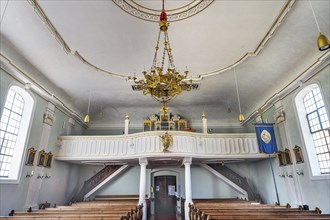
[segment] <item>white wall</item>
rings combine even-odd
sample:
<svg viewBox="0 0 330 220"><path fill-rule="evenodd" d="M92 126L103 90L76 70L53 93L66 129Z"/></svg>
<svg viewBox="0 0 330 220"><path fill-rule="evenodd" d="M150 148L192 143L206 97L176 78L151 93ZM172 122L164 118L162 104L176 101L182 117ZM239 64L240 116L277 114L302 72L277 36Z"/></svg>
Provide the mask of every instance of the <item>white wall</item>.
<svg viewBox="0 0 330 220"><path fill-rule="evenodd" d="M51 173L51 179L40 179L42 182L38 202L43 202L47 201L53 204L66 204L69 200L73 190L75 187L79 173L79 167L76 165L65 163L53 160L51 168L44 168L44 171ZM37 178L37 174L30 178L26 178L26 173L35 170L36 166L26 166L23 161L22 165L22 171L19 183L17 184L0 184L0 215L7 215L13 209L16 211L25 211L25 204L30 183L32 179ZM43 115L46 109L47 101L35 94L31 94L35 97L35 110L29 135L26 146L22 146L27 149L33 146L37 151L37 155L40 150L45 149L45 146L39 146L43 127ZM65 134L66 130L66 127L62 127L64 120L67 126L69 117L57 109L55 109L55 115L56 119L55 123L51 129L50 137L48 142L47 151L56 152L56 140L59 135ZM0 70L0 81L1 85L0 98L0 107L2 109L9 87L14 83L19 85L19 83L4 71ZM77 122L72 133L78 134L82 134L84 130ZM34 164L36 164L37 156L36 156ZM26 155L23 155L23 160L25 159Z"/></svg>
<svg viewBox="0 0 330 220"><path fill-rule="evenodd" d="M282 204L289 203L292 201L291 195L293 190L288 188L288 182L292 181L292 178L284 177L279 177L278 173L284 173L288 170L293 169L294 172L302 170L305 174L296 177L298 187L294 188L302 194L303 204L308 204L310 209L315 209L315 207L319 207L323 213L330 213L330 175L325 175L325 177L321 179L316 179L311 175L308 158L306 154L306 147L301 134L298 116L297 117L294 101L296 94L307 85L317 82L321 87L325 103L329 113L330 99L330 66L328 65L316 75L307 81L302 87L297 89L282 100L281 101L286 115L286 119L288 143L291 146L282 146L279 135L278 125L274 125L278 149L282 150L288 147L292 148L296 145L302 147L305 162L300 164L289 165L285 167L280 167L277 160L273 158L272 162L279 193L280 201ZM260 193L263 200L268 203L273 203L277 201L269 163L267 160L266 160L253 163L230 165L230 167L239 173L246 173ZM273 107L264 113L264 119L270 122L274 122L273 117L276 109ZM254 129L252 123L248 125L250 131Z"/></svg>
<svg viewBox="0 0 330 220"><path fill-rule="evenodd" d="M102 187L91 196L92 198L96 195L131 195L133 194L138 195L139 193L140 166L135 166L129 168L125 170L113 179L109 181L106 185ZM147 191L147 194L149 194L149 191Z"/></svg>
<svg viewBox="0 0 330 220"><path fill-rule="evenodd" d="M192 184L192 198L229 198L244 197L242 195L230 187L225 183L216 177L211 173L203 168L198 166L193 166L191 170ZM140 166L134 166L125 171L117 177L101 188L92 195L91 198L96 195L118 195L139 194ZM151 176L162 175L173 175L175 172L177 176L177 186L180 191L180 196L185 197L184 169L185 168L168 167L154 169L153 170L147 169L147 180L146 193L150 196L150 186L153 185L152 181ZM92 168L90 167L86 167L86 169L82 169L81 172L85 173ZM84 179L87 180L88 178Z"/></svg>
<svg viewBox="0 0 330 220"><path fill-rule="evenodd" d="M192 180L192 198L233 198L240 197L238 198L244 197L244 196L236 191L221 180L208 171L201 167L197 166L193 166L191 170L192 172L191 176Z"/></svg>

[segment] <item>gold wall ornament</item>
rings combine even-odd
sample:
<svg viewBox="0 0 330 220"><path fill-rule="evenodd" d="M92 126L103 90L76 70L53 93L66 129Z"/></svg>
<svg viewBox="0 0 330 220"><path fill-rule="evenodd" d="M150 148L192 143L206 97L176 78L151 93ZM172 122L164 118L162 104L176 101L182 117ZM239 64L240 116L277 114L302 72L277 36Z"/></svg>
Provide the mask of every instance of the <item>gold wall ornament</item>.
<svg viewBox="0 0 330 220"><path fill-rule="evenodd" d="M173 140L173 136L168 134L168 132L164 132L166 133L160 136L162 142L163 148L163 152L169 152L168 149L171 145L172 147Z"/></svg>
<svg viewBox="0 0 330 220"><path fill-rule="evenodd" d="M259 113L261 121L262 121L262 124L264 122L263 115L263 110L264 109L260 108L256 111Z"/></svg>
<svg viewBox="0 0 330 220"><path fill-rule="evenodd" d="M155 99L164 105L172 99L184 91L191 91L193 87L192 83L192 79L189 80L187 79L189 72L188 70L184 71L184 74L181 74L177 71L175 66L167 30L168 30L169 24L167 21L167 16L164 7L164 1L163 3L163 8L160 17L159 27L159 32L152 65L150 71L148 72L144 70L142 73L144 77L143 79L138 79L135 75L129 79L133 80L134 84L132 86L134 91L141 91L145 95L149 94ZM159 63L157 58L158 52L161 49L159 44L162 36L163 38L163 47L161 52L162 56ZM165 66L165 61L167 61L167 69Z"/></svg>

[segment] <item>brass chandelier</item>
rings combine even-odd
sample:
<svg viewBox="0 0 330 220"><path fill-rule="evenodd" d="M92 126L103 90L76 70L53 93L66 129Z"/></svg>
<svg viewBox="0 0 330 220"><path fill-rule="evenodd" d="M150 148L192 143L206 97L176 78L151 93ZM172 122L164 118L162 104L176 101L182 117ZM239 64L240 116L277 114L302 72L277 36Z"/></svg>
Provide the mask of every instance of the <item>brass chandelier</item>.
<svg viewBox="0 0 330 220"><path fill-rule="evenodd" d="M167 21L167 16L164 7L164 0L163 1L163 5L159 24L160 28L158 36L157 43L155 48L155 52L150 72L144 71L142 73L145 79L139 79L135 77L130 78L134 80L133 89L137 91L142 91L144 95L150 94L153 98L160 102L165 106L165 104L184 91L190 91L192 88L192 79L188 80L187 77L190 72L186 70L182 76L176 69L169 40L168 32L167 32L169 25ZM163 36L163 47L161 60L160 65L157 65L157 56L160 49L159 45L160 43L161 36ZM165 69L165 61L166 55L168 58L168 65Z"/></svg>

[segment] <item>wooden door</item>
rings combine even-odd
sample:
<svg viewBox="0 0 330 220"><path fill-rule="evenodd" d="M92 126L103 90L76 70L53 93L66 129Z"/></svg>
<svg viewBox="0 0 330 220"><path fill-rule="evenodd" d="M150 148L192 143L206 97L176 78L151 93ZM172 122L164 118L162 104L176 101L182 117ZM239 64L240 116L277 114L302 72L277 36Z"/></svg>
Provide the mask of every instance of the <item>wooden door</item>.
<svg viewBox="0 0 330 220"><path fill-rule="evenodd" d="M170 219L175 219L176 213L176 199L175 192L177 191L176 186L176 176L156 176L154 179L154 183L155 203L155 213L156 219L161 219L165 218Z"/></svg>

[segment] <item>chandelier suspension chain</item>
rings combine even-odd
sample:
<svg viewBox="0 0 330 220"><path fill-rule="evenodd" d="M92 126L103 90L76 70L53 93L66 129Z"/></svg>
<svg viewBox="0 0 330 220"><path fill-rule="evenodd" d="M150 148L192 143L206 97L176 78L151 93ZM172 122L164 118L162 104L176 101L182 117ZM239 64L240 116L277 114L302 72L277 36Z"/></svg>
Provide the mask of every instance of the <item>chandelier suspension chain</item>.
<svg viewBox="0 0 330 220"><path fill-rule="evenodd" d="M164 0L163 1L163 8L161 14L160 13L159 31L153 62L150 71L143 71L144 79L139 79L139 80L135 77L133 77L134 83L133 87L135 91L141 91L145 95L151 95L151 97L162 104L164 109L166 109L166 103L179 95L184 91L191 91L193 87L192 80L185 81L189 73L189 70L184 71L184 74L181 74L176 70L172 53L172 49L169 42L168 30L169 24L167 21L167 17L166 12L164 8ZM158 52L162 55L157 64ZM160 46L163 46L163 50L160 52L159 49ZM163 45L159 45L161 40L163 40ZM168 67L164 68L167 62Z"/></svg>
<svg viewBox="0 0 330 220"><path fill-rule="evenodd" d="M157 60L157 56L159 48L160 37L161 35L161 30L159 30L157 41L156 48L155 47L155 52L153 62L151 69L151 70L155 70Z"/></svg>
<svg viewBox="0 0 330 220"><path fill-rule="evenodd" d="M162 71L164 68L165 56L167 49L166 44L167 46L165 34L164 36L164 46L162 60L161 67Z"/></svg>
<svg viewBox="0 0 330 220"><path fill-rule="evenodd" d="M168 51L167 49L169 59L170 67L173 69L175 69L174 60L171 50L172 50L170 44L168 33L166 30L164 34L165 35L168 48Z"/></svg>

